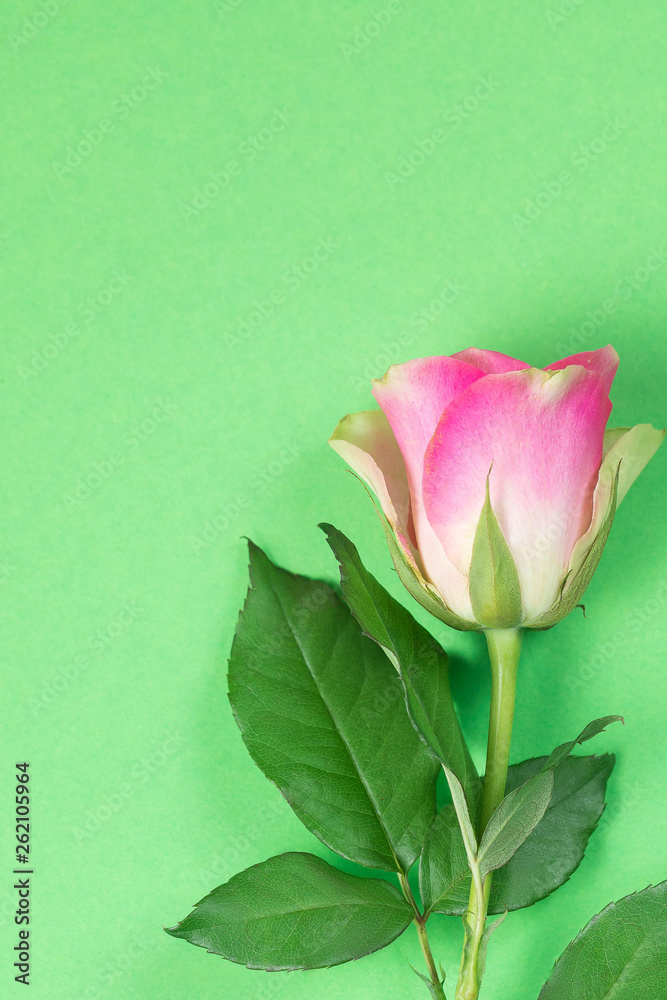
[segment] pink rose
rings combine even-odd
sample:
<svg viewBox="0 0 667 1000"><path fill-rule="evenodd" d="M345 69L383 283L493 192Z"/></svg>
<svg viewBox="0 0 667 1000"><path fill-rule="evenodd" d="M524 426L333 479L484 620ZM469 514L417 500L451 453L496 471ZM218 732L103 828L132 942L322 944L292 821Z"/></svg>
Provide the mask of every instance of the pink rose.
<svg viewBox="0 0 667 1000"><path fill-rule="evenodd" d="M458 628L550 627L577 604L596 566L618 504L661 443L664 433L646 424L605 430L611 407L608 393L619 363L615 350L610 346L557 361L542 370L497 352L469 348L450 357L430 357L392 366L383 378L373 382L373 393L382 409L349 415L340 422L329 442L378 497L394 561L401 579L416 599L440 619Z"/></svg>

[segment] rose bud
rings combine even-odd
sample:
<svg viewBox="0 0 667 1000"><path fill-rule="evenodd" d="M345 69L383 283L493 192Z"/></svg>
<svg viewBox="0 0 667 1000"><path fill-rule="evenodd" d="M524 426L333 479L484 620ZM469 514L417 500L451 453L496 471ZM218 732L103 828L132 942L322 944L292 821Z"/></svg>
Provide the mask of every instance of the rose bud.
<svg viewBox="0 0 667 1000"><path fill-rule="evenodd" d="M373 381L373 393L381 409L349 415L338 424L330 443L377 496L395 567L408 590L430 613L458 629L549 628L576 607L597 565L618 504L661 443L665 432L646 424L605 430L611 407L608 393L619 363L615 349L609 347L577 354L540 369L497 352L470 348L449 357L430 357L392 366L382 379Z"/></svg>

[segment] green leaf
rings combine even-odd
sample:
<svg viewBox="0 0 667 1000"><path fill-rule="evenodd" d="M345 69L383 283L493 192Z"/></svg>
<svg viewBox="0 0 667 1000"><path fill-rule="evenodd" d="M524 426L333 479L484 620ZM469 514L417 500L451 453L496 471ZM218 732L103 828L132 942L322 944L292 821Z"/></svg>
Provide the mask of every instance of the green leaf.
<svg viewBox="0 0 667 1000"><path fill-rule="evenodd" d="M577 744L582 744L597 735L605 731L606 727L615 721L619 721L624 724L623 717L618 715L612 715L595 720L587 725L581 733L573 740L561 745L554 750L543 766L543 770L554 767L569 755L575 748Z"/></svg>
<svg viewBox="0 0 667 1000"><path fill-rule="evenodd" d="M520 624L523 616L522 600L518 572L511 552L490 503L489 486L490 470L486 480L486 494L473 542L469 581L469 590L475 620L486 628L510 629Z"/></svg>
<svg viewBox="0 0 667 1000"><path fill-rule="evenodd" d="M538 1000L627 1000L667 1000L667 881L610 904L597 914L570 944L556 963L549 979L540 992Z"/></svg>
<svg viewBox="0 0 667 1000"><path fill-rule="evenodd" d="M527 907L548 896L568 880L582 861L586 847L603 811L606 785L614 765L614 755L567 757L554 770L554 787L550 803L541 821L506 864L494 873L488 913L497 914ZM420 891L426 910L454 915L463 914L467 908L471 880L465 850L453 807L449 804L438 814L424 846L420 863ZM509 768L507 783L508 793L523 785L547 763L547 756L524 761Z"/></svg>
<svg viewBox="0 0 667 1000"><path fill-rule="evenodd" d="M477 841L470 810L465 796L463 787L456 776L445 766L444 768L453 802L453 806L456 814L464 845L469 862L475 858L478 850Z"/></svg>
<svg viewBox="0 0 667 1000"><path fill-rule="evenodd" d="M383 879L358 877L339 871L314 855L293 852L273 857L238 874L197 903L192 913L174 927L165 929L169 934L249 968L276 971L323 968L357 959L386 946L405 930L413 918L413 911L395 887Z"/></svg>
<svg viewBox="0 0 667 1000"><path fill-rule="evenodd" d="M277 569L259 548L250 544L252 586L240 617L229 665L229 697L249 753L267 777L277 785L303 823L332 850L364 866L406 872L418 854L435 812L436 763L411 725L406 712L401 682L390 662L376 643L365 637L345 605L327 585Z"/></svg>
<svg viewBox="0 0 667 1000"><path fill-rule="evenodd" d="M614 765L614 755L569 757L554 769L554 785L550 803L540 823L506 864L495 873L492 881L489 913L497 913L526 907L546 897L566 882L582 861L589 838L596 828L603 810L607 782ZM508 777L508 790L519 787L544 765L546 758L538 758L513 766Z"/></svg>
<svg viewBox="0 0 667 1000"><path fill-rule="evenodd" d="M409 714L419 733L441 762L459 778L469 799L475 804L479 795L479 779L462 734L451 695L447 654L429 633L412 616L365 568L353 543L341 532L329 524L320 524L341 568L341 587L346 601L365 633L384 648L399 672L404 686Z"/></svg>
<svg viewBox="0 0 667 1000"><path fill-rule="evenodd" d="M425 909L429 912L437 912L449 914L462 914L466 912L470 895L471 877L467 854L453 804L448 804L441 811L436 818L423 848L419 869L419 890Z"/></svg>
<svg viewBox="0 0 667 1000"><path fill-rule="evenodd" d="M553 770L539 772L525 784L514 790L506 796L492 815L482 837L478 853L478 861L483 876L503 866L527 838L543 817L550 802L554 781Z"/></svg>
<svg viewBox="0 0 667 1000"><path fill-rule="evenodd" d="M443 989L445 977L441 967L440 971L442 976L437 986L431 980L431 979L410 965L412 970L426 986L433 1000L441 1000L444 995Z"/></svg>
<svg viewBox="0 0 667 1000"><path fill-rule="evenodd" d="M553 769L568 756L577 744L585 742L603 731L611 722L623 720L621 716L609 716L591 722L575 739L556 748L539 771L523 785L508 794L492 815L483 834L478 853L478 859L483 875L505 864L539 822L548 806L553 786Z"/></svg>

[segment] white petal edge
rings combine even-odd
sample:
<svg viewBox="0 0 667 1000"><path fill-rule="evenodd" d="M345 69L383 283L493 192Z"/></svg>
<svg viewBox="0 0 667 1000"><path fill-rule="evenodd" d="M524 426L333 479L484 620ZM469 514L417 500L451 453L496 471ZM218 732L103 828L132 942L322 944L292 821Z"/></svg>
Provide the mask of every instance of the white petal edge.
<svg viewBox="0 0 667 1000"><path fill-rule="evenodd" d="M594 493L592 518L589 528L578 540L573 549L569 564L568 579L573 578L582 564L604 521L609 508L616 471L620 463L617 503L617 508L634 482L656 452L665 437L665 430L657 430L649 424L639 424L632 428L614 428L606 431L604 441L604 456Z"/></svg>
<svg viewBox="0 0 667 1000"><path fill-rule="evenodd" d="M328 443L376 495L383 511L392 528L397 534L403 549L407 545L411 556L413 551L408 532L410 501L407 476L402 455L388 421L381 409L349 414L340 421Z"/></svg>

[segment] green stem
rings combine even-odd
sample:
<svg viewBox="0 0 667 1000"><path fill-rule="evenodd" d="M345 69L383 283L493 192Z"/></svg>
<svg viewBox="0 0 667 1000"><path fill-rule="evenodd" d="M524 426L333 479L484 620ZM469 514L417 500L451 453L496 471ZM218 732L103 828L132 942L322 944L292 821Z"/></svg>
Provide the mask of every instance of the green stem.
<svg viewBox="0 0 667 1000"><path fill-rule="evenodd" d="M425 927L427 916L421 913L418 907L406 876L399 873L399 880L403 893L415 912L414 923L417 931L420 944L428 970L429 976L433 987L434 995L439 1000L446 1000L443 987L438 974Z"/></svg>
<svg viewBox="0 0 667 1000"><path fill-rule="evenodd" d="M517 670L521 648L522 631L517 629L485 631L491 666L492 680L488 743L480 822L479 836L480 838L492 814L504 797L509 758L515 699ZM486 921L491 881L491 874L482 882L478 868L473 874L469 905L464 920L467 928L455 1000L477 1000L481 979L478 961Z"/></svg>
<svg viewBox="0 0 667 1000"><path fill-rule="evenodd" d="M490 817L504 797L510 750L515 700L517 670L521 648L522 630L486 630L486 635L492 674L491 701L485 775L482 804L480 836L485 828Z"/></svg>
<svg viewBox="0 0 667 1000"><path fill-rule="evenodd" d="M446 1000L443 987L435 965L428 938L425 926L425 921L419 921L415 919L415 923L421 947L428 969L430 979L433 986L434 996L441 1000Z"/></svg>

